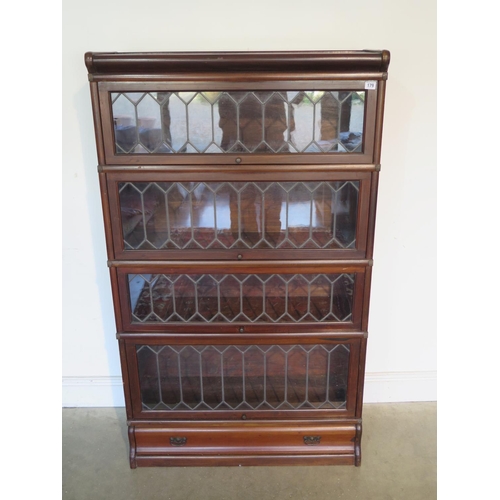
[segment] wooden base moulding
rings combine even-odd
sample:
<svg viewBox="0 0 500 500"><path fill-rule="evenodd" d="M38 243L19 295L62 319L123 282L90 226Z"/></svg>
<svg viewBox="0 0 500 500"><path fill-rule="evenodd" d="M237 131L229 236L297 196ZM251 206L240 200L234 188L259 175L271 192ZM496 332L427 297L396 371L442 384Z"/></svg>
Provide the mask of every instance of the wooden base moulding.
<svg viewBox="0 0 500 500"><path fill-rule="evenodd" d="M361 422L327 422L323 421L299 422L295 421L277 422L254 421L250 422L219 421L208 423L195 422L141 423L131 423L129 427L130 453L130 466L134 468L141 466L217 466L272 465L361 465Z"/></svg>

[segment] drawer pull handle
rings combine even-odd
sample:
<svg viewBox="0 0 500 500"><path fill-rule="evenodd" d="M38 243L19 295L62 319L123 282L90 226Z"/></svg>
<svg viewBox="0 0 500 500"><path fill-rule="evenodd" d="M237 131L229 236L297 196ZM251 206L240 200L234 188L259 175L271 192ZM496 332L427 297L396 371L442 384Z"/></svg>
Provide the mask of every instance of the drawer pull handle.
<svg viewBox="0 0 500 500"><path fill-rule="evenodd" d="M235 160L236 163L239 164L240 164L242 160L240 159L242 158L237 157Z"/></svg>
<svg viewBox="0 0 500 500"><path fill-rule="evenodd" d="M185 445L187 441L187 437L170 437L170 444L174 446L181 446Z"/></svg>
<svg viewBox="0 0 500 500"><path fill-rule="evenodd" d="M305 444L308 445L315 445L320 444L321 436L304 436L303 439Z"/></svg>

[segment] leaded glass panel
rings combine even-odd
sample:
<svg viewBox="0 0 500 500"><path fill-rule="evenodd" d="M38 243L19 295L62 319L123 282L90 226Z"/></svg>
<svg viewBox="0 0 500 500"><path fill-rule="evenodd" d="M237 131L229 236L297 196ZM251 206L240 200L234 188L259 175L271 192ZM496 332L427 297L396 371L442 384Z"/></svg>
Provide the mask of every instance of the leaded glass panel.
<svg viewBox="0 0 500 500"><path fill-rule="evenodd" d="M139 345L136 349L143 410L258 410L341 409L346 407L350 344L331 345L221 345L193 346L171 345L163 346Z"/></svg>
<svg viewBox="0 0 500 500"><path fill-rule="evenodd" d="M116 155L132 154L269 153L362 153L365 106L365 91L336 91L322 90L318 91L181 92L117 92L111 93Z"/></svg>
<svg viewBox="0 0 500 500"><path fill-rule="evenodd" d="M355 274L341 274L128 274L128 282L132 320L135 324L187 322L210 323L214 322L279 323L322 322L352 322L352 312Z"/></svg>
<svg viewBox="0 0 500 500"><path fill-rule="evenodd" d="M318 182L122 182L118 184L124 242L125 250L194 249L351 249L356 247L356 227L360 181L325 181Z"/></svg>

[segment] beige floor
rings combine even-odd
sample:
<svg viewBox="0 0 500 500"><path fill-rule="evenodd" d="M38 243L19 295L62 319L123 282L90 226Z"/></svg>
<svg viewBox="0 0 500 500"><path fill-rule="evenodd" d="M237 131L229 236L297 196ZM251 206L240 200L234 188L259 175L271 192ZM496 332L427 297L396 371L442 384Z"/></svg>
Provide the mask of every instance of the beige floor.
<svg viewBox="0 0 500 500"><path fill-rule="evenodd" d="M63 410L63 500L70 500L157 500L213 500L321 499L362 500L430 500L436 499L436 403L365 404L362 446L362 465L358 468L346 466L318 466L178 468L142 468L131 470L128 464L128 448L124 408L93 409L85 408Z"/></svg>

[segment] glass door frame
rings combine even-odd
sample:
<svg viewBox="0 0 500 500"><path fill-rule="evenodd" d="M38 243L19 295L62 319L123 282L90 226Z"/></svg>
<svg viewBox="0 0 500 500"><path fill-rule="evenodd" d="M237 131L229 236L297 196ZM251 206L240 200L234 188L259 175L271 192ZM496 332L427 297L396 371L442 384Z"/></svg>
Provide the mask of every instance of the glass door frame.
<svg viewBox="0 0 500 500"><path fill-rule="evenodd" d="M169 79L167 74L161 81L121 82L98 82L99 105L103 138L104 153L106 165L134 166L143 165L178 165L189 164L216 165L239 164L243 166L249 164L369 164L373 163L375 138L377 98L378 93L377 89L366 89L365 80L301 79L294 80L276 79L253 79L243 80L240 73L224 73L222 82L219 75L203 75L202 79L194 81ZM329 90L362 91L366 92L364 119L362 153L231 153L217 154L196 153L182 154L117 154L115 150L115 137L112 112L111 93L141 92L212 91L265 91L294 91Z"/></svg>
<svg viewBox="0 0 500 500"><path fill-rule="evenodd" d="M224 334L239 333L258 333L266 335L270 333L295 333L303 331L323 332L328 331L361 331L363 322L363 304L365 300L366 283L369 278L369 261L266 261L265 263L258 261L235 262L231 261L177 262L161 262L155 261L140 263L113 261L119 295L118 319L121 331L150 333L154 332L163 333L203 333L210 336L215 332ZM142 323L132 322L131 298L127 278L128 274L164 274L172 274L267 274L272 275L287 274L333 274L354 273L355 277L351 313L352 321L314 321L260 322L243 321L223 322L146 322Z"/></svg>
<svg viewBox="0 0 500 500"><path fill-rule="evenodd" d="M229 420L277 419L350 418L355 416L356 411L360 355L363 340L361 336L341 337L333 338L327 334L298 334L287 338L282 337L278 338L272 335L261 337L257 342L244 336L227 336L217 338L212 336L199 337L194 342L191 336L176 335L168 339L146 336L139 338L129 338L124 340L124 352L128 377L128 386L131 396L132 418L136 419L173 420L192 419L195 414L197 419L208 420L216 420L220 419ZM350 344L346 405L345 408L313 409L280 409L250 410L246 409L197 411L193 410L145 410L142 405L138 363L136 349L137 345L194 345L195 343L199 345L300 345L329 344Z"/></svg>
<svg viewBox="0 0 500 500"><path fill-rule="evenodd" d="M201 172L194 174L190 171L177 170L170 172L151 172L146 174L137 172L115 172L106 174L107 190L109 201L110 216L114 258L120 260L152 260L157 259L180 260L206 260L239 259L272 260L277 258L281 260L304 259L363 259L366 254L369 217L369 209L372 178L371 172L349 171L285 171L282 167L266 168L265 172L261 170L257 173L250 171L239 172L219 170L213 173ZM359 181L359 188L356 224L356 246L352 249L345 248L331 249L312 248L264 249L239 248L223 249L173 249L135 250L125 249L124 237L122 228L119 189L119 182L194 182L314 182Z"/></svg>

